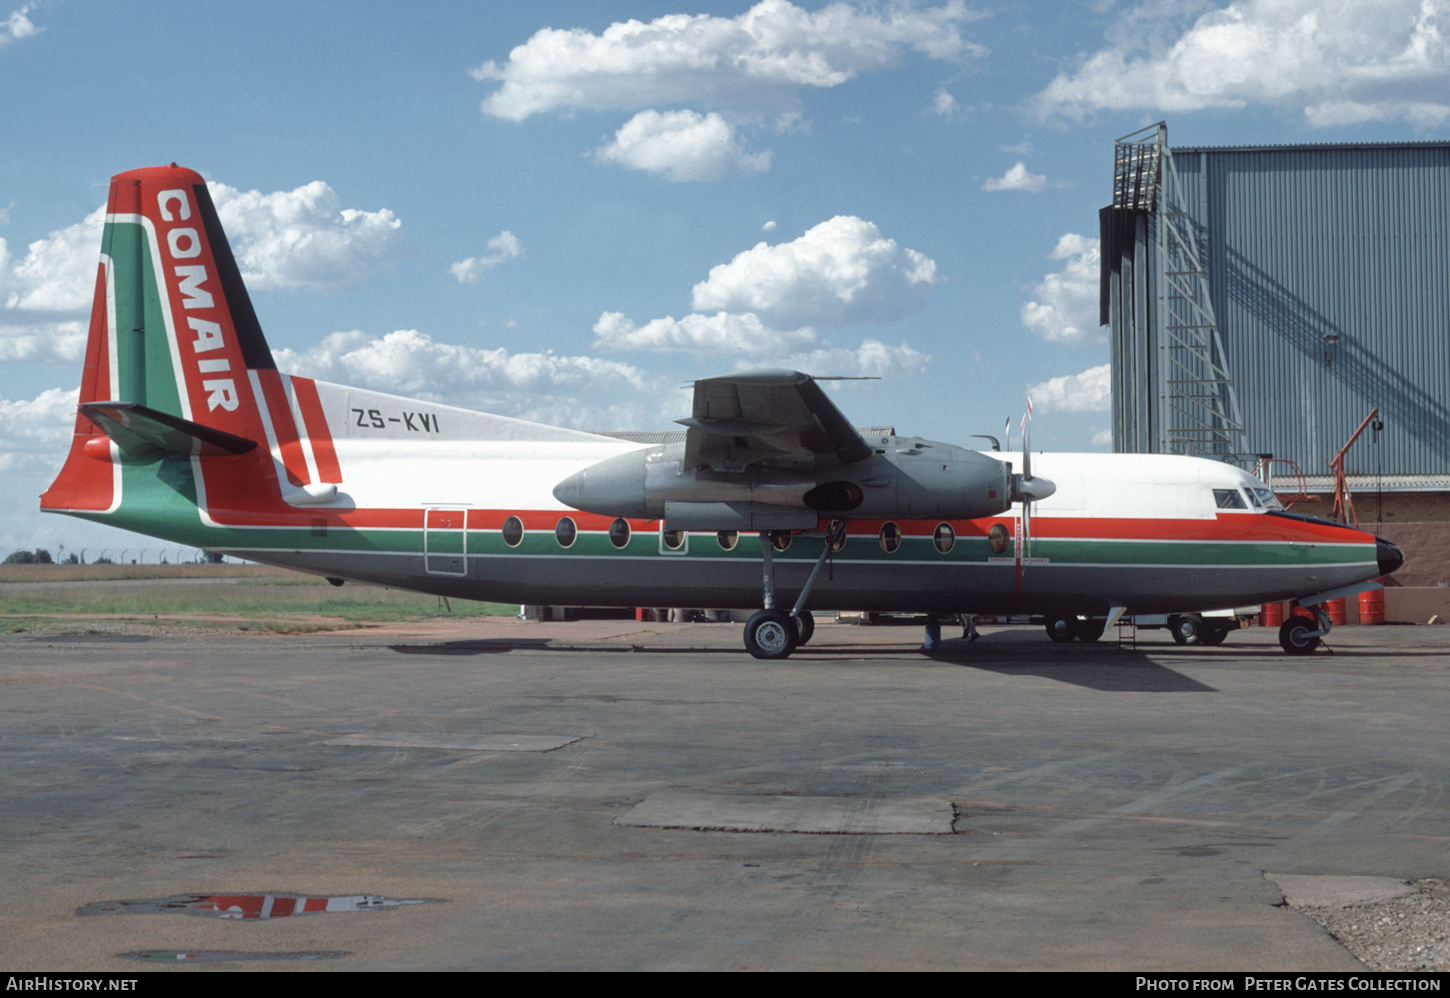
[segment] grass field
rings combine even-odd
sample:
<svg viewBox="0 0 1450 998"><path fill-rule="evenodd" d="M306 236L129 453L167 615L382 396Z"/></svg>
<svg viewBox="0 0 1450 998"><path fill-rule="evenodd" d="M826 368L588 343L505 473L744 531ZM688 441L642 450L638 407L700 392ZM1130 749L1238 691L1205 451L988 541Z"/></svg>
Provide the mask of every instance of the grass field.
<svg viewBox="0 0 1450 998"><path fill-rule="evenodd" d="M516 615L518 605L444 599L405 591L350 583L336 588L323 579L263 566L212 565L144 566L17 565L0 567L0 631L14 631L73 627L88 619L124 619L139 623L153 621L207 627L285 631L328 629L378 622L418 621L427 619Z"/></svg>

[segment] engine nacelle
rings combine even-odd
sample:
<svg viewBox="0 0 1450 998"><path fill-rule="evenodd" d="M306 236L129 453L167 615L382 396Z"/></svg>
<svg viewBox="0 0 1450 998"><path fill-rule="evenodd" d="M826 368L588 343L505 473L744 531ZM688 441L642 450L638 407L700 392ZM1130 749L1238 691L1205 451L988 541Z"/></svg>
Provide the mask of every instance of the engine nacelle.
<svg viewBox="0 0 1450 998"><path fill-rule="evenodd" d="M708 468L683 469L684 443L657 445L607 459L560 482L552 492L561 503L594 514L642 519L665 518L670 529L711 530L810 529L818 518L909 519L972 519L999 514L1010 508L1013 490L1012 465L964 448L915 438L869 437L872 456L849 465L814 471L773 468L765 461L737 473L718 472Z"/></svg>

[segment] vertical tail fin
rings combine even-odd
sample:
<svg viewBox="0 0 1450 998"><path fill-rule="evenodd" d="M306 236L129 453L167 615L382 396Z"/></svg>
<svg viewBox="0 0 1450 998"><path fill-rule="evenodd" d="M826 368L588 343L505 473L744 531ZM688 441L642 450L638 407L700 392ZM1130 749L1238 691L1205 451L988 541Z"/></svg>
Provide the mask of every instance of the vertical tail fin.
<svg viewBox="0 0 1450 998"><path fill-rule="evenodd" d="M108 336L116 347L117 383L111 386L116 401L128 401L242 436L254 437L258 429L246 371L276 369L203 178L193 171L172 165L125 172L112 179L102 251L102 268L109 271Z"/></svg>
<svg viewBox="0 0 1450 998"><path fill-rule="evenodd" d="M202 176L173 164L124 172L112 177L79 402L128 402L259 444L270 439L262 418L264 386L279 379L274 362ZM66 466L41 500L42 509L94 512L115 511L121 499L121 455L102 429L80 413Z"/></svg>

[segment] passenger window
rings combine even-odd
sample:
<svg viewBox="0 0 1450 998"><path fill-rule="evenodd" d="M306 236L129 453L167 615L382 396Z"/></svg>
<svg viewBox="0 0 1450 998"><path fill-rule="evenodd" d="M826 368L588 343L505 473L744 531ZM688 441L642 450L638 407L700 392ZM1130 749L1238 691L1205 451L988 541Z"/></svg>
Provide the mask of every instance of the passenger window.
<svg viewBox="0 0 1450 998"><path fill-rule="evenodd" d="M1213 489L1216 508L1221 510L1232 509L1246 509L1247 507L1240 492L1236 489Z"/></svg>
<svg viewBox="0 0 1450 998"><path fill-rule="evenodd" d="M879 543L882 550L888 554L893 553L899 548L901 541L901 533L898 525L893 522L887 521L881 528L879 534Z"/></svg>
<svg viewBox="0 0 1450 998"><path fill-rule="evenodd" d="M943 522L936 527L934 534L934 544L939 553L946 554L953 549L955 541L954 531L950 524Z"/></svg>
<svg viewBox="0 0 1450 998"><path fill-rule="evenodd" d="M510 516L503 522L501 534L506 544L511 547L517 547L522 541L524 534L524 528L518 516Z"/></svg>

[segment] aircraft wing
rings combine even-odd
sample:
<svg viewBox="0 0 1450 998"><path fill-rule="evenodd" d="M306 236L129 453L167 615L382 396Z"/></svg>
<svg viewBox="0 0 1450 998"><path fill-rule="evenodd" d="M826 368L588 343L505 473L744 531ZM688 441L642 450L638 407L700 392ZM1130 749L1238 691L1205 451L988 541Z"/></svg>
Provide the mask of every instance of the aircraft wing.
<svg viewBox="0 0 1450 998"><path fill-rule="evenodd" d="M871 456L872 450L811 376L790 370L759 370L695 381L692 417L677 421L687 428L682 472L708 467L718 472L739 473L756 464L776 468L815 468L853 463Z"/></svg>

